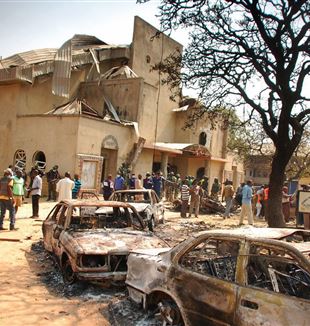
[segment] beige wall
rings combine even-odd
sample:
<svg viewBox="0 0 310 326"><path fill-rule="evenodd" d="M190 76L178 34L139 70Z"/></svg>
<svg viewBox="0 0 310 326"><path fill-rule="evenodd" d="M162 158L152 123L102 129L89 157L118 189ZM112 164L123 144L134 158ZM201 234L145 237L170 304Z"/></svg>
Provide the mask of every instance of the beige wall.
<svg viewBox="0 0 310 326"><path fill-rule="evenodd" d="M126 159L127 154L131 149L135 141L136 141L133 127L127 126L127 127L116 123L110 122L106 122L89 118L80 118L77 141L77 154L84 154L101 155L101 150L102 142L105 137L109 135L113 135L116 139L118 144L118 155L117 166L115 166L115 174L119 167Z"/></svg>
<svg viewBox="0 0 310 326"><path fill-rule="evenodd" d="M147 138L149 142L159 141L162 142L170 142L174 139L175 121L172 109L176 107L176 103L170 100L171 93L167 85L161 85L158 71L151 71L152 67L156 64L160 62L177 49L183 50L180 44L163 34L159 34L159 37L151 38L156 34L157 30L139 17L135 17L133 40L132 47L132 57L130 63L133 70L137 75L144 78L145 86L143 90L143 115L139 121L140 127L142 131L142 136ZM156 117L158 117L157 132L156 140L153 138L155 134ZM152 122L153 126L150 129L150 122L145 116L155 118Z"/></svg>
<svg viewBox="0 0 310 326"><path fill-rule="evenodd" d="M77 147L78 117L70 117L36 116L26 116L17 118L16 129L21 132L16 133L16 138L13 150L21 149L25 150L27 156L26 171L30 170L33 163L32 160L33 156L36 151L41 151L45 153L47 163L46 170L51 169L54 164L59 165L59 172L62 174L67 171L74 173L76 156L75 155Z"/></svg>

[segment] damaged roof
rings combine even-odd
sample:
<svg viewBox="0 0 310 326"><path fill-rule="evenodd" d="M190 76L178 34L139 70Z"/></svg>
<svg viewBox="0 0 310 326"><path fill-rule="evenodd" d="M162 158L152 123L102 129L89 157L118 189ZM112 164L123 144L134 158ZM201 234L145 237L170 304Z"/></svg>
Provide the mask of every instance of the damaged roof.
<svg viewBox="0 0 310 326"><path fill-rule="evenodd" d="M42 75L53 73L52 88L52 93L59 96L65 97L69 97L70 84L70 80L72 68L88 64L95 65L100 74L99 62L113 58L125 58L129 59L130 55L129 46L125 45L120 46L114 45L109 45L93 36L85 35L75 35L63 44L59 49L51 48L29 51L13 55L0 61L0 83L7 83L19 81L23 81L33 83L35 78Z"/></svg>
<svg viewBox="0 0 310 326"><path fill-rule="evenodd" d="M51 115L51 114L56 115L86 115L88 116L102 118L96 110L92 108L83 100L74 99L74 100L69 102L54 109L45 113Z"/></svg>

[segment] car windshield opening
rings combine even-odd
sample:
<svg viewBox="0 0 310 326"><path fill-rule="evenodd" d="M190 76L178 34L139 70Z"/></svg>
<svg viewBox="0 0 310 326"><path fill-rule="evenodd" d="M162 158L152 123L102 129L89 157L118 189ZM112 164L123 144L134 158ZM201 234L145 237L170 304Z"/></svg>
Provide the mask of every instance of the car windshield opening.
<svg viewBox="0 0 310 326"><path fill-rule="evenodd" d="M70 227L76 229L86 229L119 228L121 229L126 228L141 228L140 222L136 214L132 210L131 208L123 207L113 207L83 206L75 207L73 210Z"/></svg>

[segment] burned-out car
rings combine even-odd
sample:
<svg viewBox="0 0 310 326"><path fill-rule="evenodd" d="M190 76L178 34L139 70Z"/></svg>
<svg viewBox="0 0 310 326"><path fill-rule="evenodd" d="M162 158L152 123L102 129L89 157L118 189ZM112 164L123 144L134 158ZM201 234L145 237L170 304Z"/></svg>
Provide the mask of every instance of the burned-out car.
<svg viewBox="0 0 310 326"><path fill-rule="evenodd" d="M145 230L145 226L143 221L135 209L129 204L117 202L90 201L88 200L80 201L72 200L70 201L63 201L57 204L50 213L44 222L42 227L45 249L55 254L63 274L64 281L70 284L78 279L82 280L111 281L125 281L127 270L127 257L130 251L134 249L141 248L167 247L167 244L152 233Z"/></svg>
<svg viewBox="0 0 310 326"><path fill-rule="evenodd" d="M110 200L114 201L118 201L130 203L134 207L146 222L150 230L153 230L155 226L160 223L164 223L164 205L162 201L158 197L155 191L150 189L132 189L128 190L120 190L116 191L111 195Z"/></svg>
<svg viewBox="0 0 310 326"><path fill-rule="evenodd" d="M310 232L305 230L287 229L251 228L208 231L194 235L171 249L158 249L157 252L144 250L128 255L128 271L126 283L128 288L130 297L145 308L156 307L164 325L247 325L251 326L266 325L309 325L310 305Z"/></svg>

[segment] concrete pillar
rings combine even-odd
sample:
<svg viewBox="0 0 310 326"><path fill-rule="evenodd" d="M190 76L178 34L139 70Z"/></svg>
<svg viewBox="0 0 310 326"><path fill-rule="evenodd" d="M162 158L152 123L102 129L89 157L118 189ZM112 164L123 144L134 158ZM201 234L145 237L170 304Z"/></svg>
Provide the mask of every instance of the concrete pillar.
<svg viewBox="0 0 310 326"><path fill-rule="evenodd" d="M163 152L161 154L161 170L163 174L163 177L166 178L167 178L167 174L168 158L168 154Z"/></svg>

